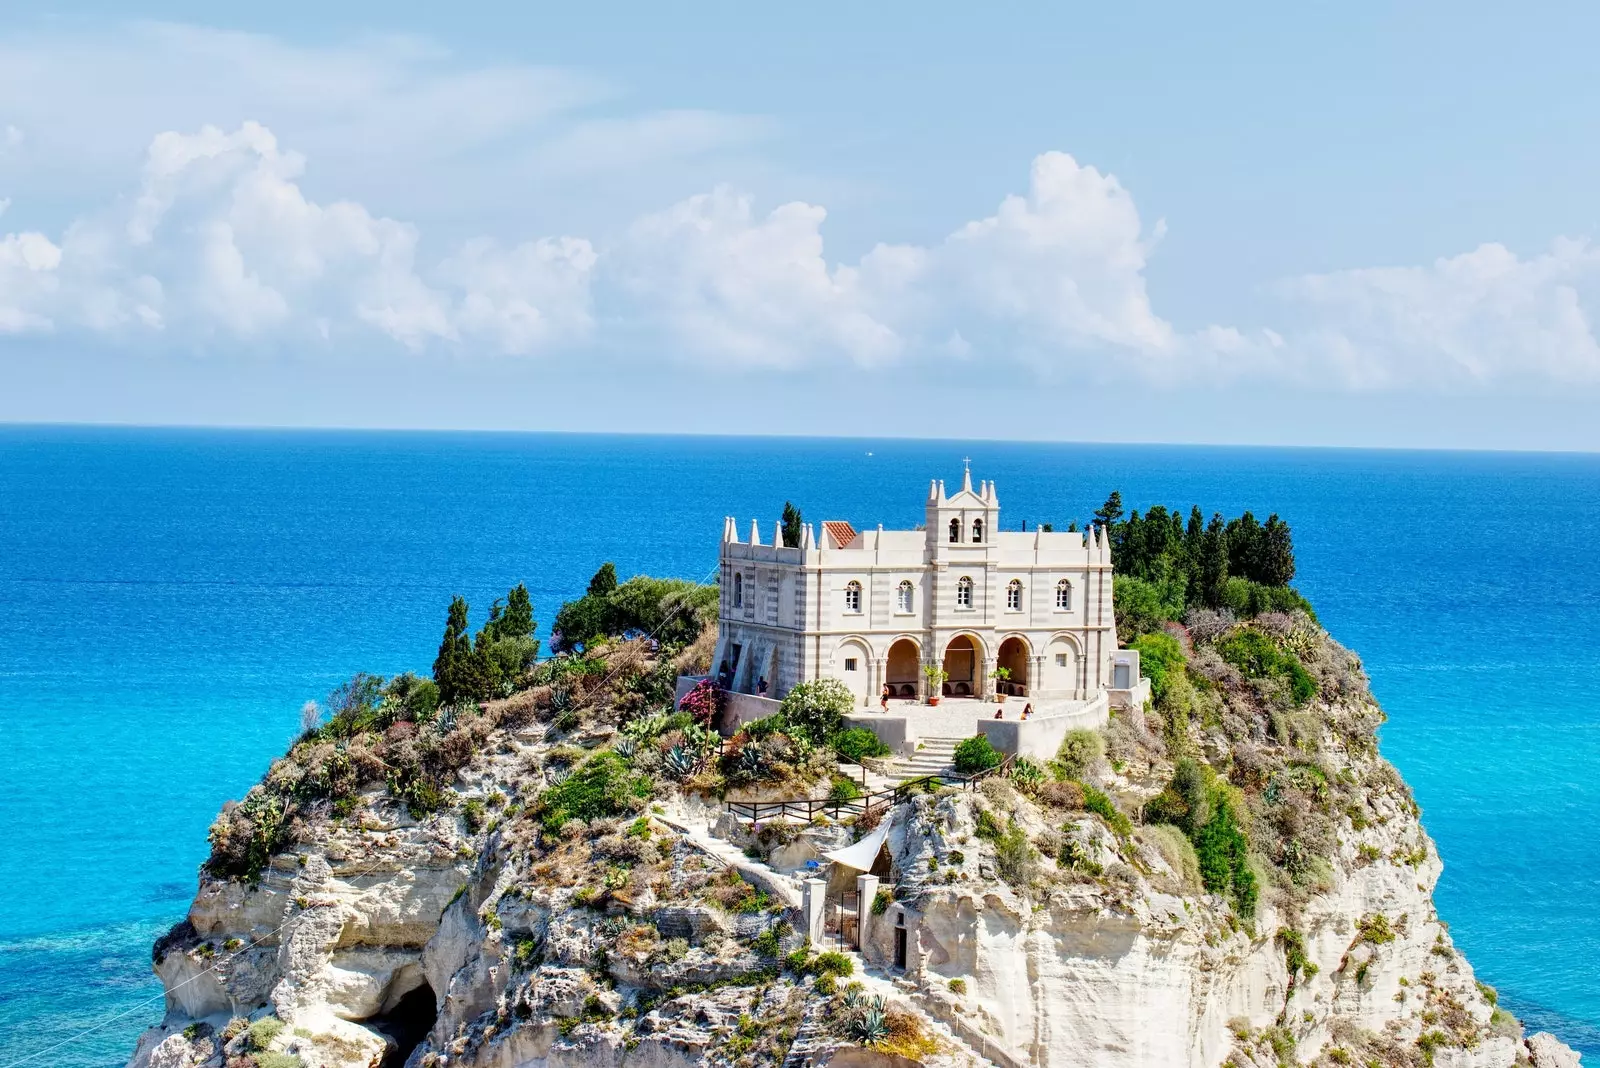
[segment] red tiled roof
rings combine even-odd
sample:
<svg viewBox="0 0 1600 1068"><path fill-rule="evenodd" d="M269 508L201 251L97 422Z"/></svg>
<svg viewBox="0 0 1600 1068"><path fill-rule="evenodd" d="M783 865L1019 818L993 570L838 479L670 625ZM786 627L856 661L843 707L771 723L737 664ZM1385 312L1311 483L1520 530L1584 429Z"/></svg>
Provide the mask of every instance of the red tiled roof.
<svg viewBox="0 0 1600 1068"><path fill-rule="evenodd" d="M856 537L856 532L850 523L842 521L823 521L822 526L827 537L833 541L831 548L843 548L849 545Z"/></svg>

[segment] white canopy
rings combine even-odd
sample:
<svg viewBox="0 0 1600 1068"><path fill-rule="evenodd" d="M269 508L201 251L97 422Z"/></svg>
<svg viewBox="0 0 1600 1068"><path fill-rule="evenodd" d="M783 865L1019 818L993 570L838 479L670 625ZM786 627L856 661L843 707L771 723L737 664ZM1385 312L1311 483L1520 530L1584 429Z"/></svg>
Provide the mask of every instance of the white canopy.
<svg viewBox="0 0 1600 1068"><path fill-rule="evenodd" d="M854 870L865 872L870 870L886 838L889 828L889 821L885 819L865 837L850 846L822 854L828 859Z"/></svg>

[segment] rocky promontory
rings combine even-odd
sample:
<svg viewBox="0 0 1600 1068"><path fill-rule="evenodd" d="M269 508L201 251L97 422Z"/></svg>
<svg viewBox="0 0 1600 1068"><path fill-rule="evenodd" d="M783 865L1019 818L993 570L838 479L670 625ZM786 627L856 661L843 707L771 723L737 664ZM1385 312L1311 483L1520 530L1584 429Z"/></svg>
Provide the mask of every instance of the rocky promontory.
<svg viewBox="0 0 1600 1068"><path fill-rule="evenodd" d="M357 677L243 801L224 807L190 912L154 948L154 968L167 988L166 1018L140 1039L129 1068L515 1068L568 1065L1098 1066L1434 1065L1485 1068L1576 1066L1578 1057L1550 1035L1526 1035L1454 946L1430 899L1442 866L1405 783L1377 750L1381 717L1358 662L1305 613L1197 613L1139 639L1157 694L1148 707L1068 738L1054 762L1013 762L982 778L911 790L888 804L855 803L837 714L824 687L725 741L714 732L715 709L678 709L673 682L708 667L713 632L701 606L694 627L670 640L606 637L539 664L507 647L476 661L479 694L463 699L446 649L434 679ZM808 943L803 878L854 885L822 856L887 826L878 893L818 945ZM838 804L818 821L737 819L720 801L734 791L765 797L834 797ZM477 647L527 637L498 632Z"/></svg>

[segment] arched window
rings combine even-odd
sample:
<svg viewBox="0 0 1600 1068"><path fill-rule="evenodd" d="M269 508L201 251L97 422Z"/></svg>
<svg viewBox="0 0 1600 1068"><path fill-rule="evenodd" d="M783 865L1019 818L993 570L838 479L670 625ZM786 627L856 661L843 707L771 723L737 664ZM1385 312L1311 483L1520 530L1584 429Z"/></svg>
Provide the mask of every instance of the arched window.
<svg viewBox="0 0 1600 1068"><path fill-rule="evenodd" d="M960 541L960 519L952 518L949 523L949 543L957 543Z"/></svg>
<svg viewBox="0 0 1600 1068"><path fill-rule="evenodd" d="M1020 579L1012 579L1007 586L1007 609L1011 611L1020 611L1022 607L1023 587Z"/></svg>
<svg viewBox="0 0 1600 1068"><path fill-rule="evenodd" d="M862 588L860 582L851 580L845 587L845 611L851 613L860 613L862 609Z"/></svg>
<svg viewBox="0 0 1600 1068"><path fill-rule="evenodd" d="M1057 583L1055 601L1057 610L1070 610L1072 606L1072 588L1069 580L1063 579Z"/></svg>
<svg viewBox="0 0 1600 1068"><path fill-rule="evenodd" d="M743 603L742 578L742 574L735 573L733 584L733 606L736 608L742 607Z"/></svg>
<svg viewBox="0 0 1600 1068"><path fill-rule="evenodd" d="M897 610L901 613L911 614L914 609L914 586L909 580L904 580L899 584L897 592Z"/></svg>
<svg viewBox="0 0 1600 1068"><path fill-rule="evenodd" d="M972 607L973 599L973 582L970 577L964 576L958 580L956 598L957 607L966 608Z"/></svg>
<svg viewBox="0 0 1600 1068"><path fill-rule="evenodd" d="M981 518L972 520L972 543L981 543L983 540L983 520Z"/></svg>

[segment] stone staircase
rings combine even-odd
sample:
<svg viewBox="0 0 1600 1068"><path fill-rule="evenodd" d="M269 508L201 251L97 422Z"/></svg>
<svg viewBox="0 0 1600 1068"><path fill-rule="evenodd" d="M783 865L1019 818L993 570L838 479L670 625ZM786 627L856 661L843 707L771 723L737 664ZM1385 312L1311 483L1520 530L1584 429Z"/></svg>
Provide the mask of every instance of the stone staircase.
<svg viewBox="0 0 1600 1068"><path fill-rule="evenodd" d="M898 782L930 775L947 774L953 772L954 750L964 739L956 738L926 737L920 740L918 748L911 756L898 758L889 766L889 776Z"/></svg>

